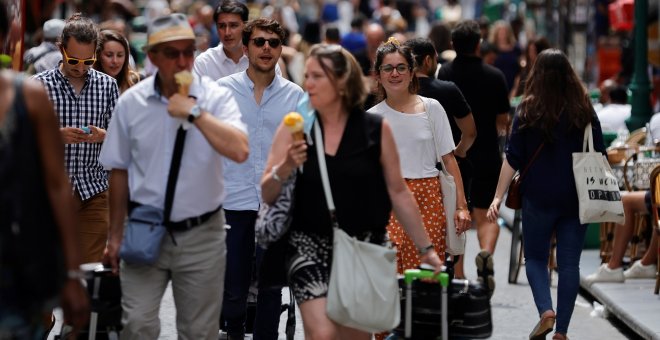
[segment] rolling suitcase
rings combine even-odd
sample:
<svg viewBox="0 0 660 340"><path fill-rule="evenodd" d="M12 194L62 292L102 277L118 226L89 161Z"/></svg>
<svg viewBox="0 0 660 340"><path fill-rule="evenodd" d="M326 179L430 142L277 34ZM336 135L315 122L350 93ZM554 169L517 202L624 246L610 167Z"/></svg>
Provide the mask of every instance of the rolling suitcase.
<svg viewBox="0 0 660 340"><path fill-rule="evenodd" d="M119 339L119 335L122 327L121 322L122 313L121 300L121 288L119 276L112 274L112 269L99 263L90 263L81 266L86 274L85 284L90 301L91 312L88 327L79 330L77 339L102 340L110 340ZM58 338L63 339L70 338L69 333L71 330L69 326L64 325Z"/></svg>
<svg viewBox="0 0 660 340"><path fill-rule="evenodd" d="M446 273L442 273L436 278L434 278L434 275L432 271L413 269L404 271L405 295L404 320L404 335L405 339L413 339L412 327L413 325L413 308L412 304L413 298L413 282L419 282L418 279L433 279L437 279L441 287L441 293L440 302L441 306L440 311L440 318L441 320L439 330L442 340L448 340L448 307L447 290L449 282L449 275ZM430 334L426 334L424 338L431 339ZM417 337L422 334L416 334ZM437 326L435 331L438 331Z"/></svg>
<svg viewBox="0 0 660 340"><path fill-rule="evenodd" d="M450 283L448 273L443 273L437 279L440 285L419 280L426 278L434 278L432 270L406 270L404 277L400 281L402 310L404 310L404 317L401 323L394 331L395 336L410 339L434 339L487 338L492 335L492 321L489 297L481 282L471 282L467 280L452 280ZM447 279L446 287L442 286L445 275ZM406 331L406 326L410 327L410 333ZM447 334L443 335L443 330L447 330ZM448 327L441 327L446 322Z"/></svg>

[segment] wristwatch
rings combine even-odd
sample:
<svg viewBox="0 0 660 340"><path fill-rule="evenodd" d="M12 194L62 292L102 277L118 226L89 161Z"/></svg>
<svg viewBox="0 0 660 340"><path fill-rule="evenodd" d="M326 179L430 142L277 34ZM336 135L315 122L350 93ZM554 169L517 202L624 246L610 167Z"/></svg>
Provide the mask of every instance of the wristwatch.
<svg viewBox="0 0 660 340"><path fill-rule="evenodd" d="M198 105L194 105L191 109L191 110L187 118L188 122L193 123L195 119L199 117L201 114L201 110L199 106Z"/></svg>

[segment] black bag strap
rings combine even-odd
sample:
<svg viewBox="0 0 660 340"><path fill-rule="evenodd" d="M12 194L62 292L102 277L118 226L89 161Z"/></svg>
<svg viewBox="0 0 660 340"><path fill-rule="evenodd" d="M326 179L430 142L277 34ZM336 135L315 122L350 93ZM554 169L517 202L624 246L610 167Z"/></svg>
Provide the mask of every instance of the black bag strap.
<svg viewBox="0 0 660 340"><path fill-rule="evenodd" d="M536 150L533 156L529 162L528 162L520 176L520 180L522 180L524 177L527 171L535 160L540 152L544 145L542 142Z"/></svg>
<svg viewBox="0 0 660 340"><path fill-rule="evenodd" d="M166 188L164 212L164 225L166 226L174 244L176 245L176 242L172 232L172 228L169 227L172 208L176 185L180 168L183 149L187 131L181 125L178 129L176 135L174 149L169 171L168 179Z"/></svg>

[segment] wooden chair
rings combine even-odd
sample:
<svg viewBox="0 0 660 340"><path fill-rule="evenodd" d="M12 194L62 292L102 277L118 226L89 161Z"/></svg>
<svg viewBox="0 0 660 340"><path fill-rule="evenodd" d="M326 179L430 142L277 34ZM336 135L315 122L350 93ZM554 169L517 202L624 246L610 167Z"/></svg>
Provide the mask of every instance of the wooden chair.
<svg viewBox="0 0 660 340"><path fill-rule="evenodd" d="M660 165L659 167L654 168L650 176L651 180L651 203L652 224L654 231L660 235L660 218L658 209L660 209ZM656 274L656 283L654 291L654 294L659 294L660 290L660 243L659 241L657 250L658 254L657 262L658 266L658 271Z"/></svg>
<svg viewBox="0 0 660 340"><path fill-rule="evenodd" d="M635 144L640 145L644 145L646 138L647 130L646 132L646 127L642 127L635 130L630 133L626 143L630 145Z"/></svg>

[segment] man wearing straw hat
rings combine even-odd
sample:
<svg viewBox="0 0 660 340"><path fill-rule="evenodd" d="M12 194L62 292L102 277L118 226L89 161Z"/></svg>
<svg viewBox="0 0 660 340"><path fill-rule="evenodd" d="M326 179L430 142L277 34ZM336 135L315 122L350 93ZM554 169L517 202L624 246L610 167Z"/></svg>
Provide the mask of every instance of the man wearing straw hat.
<svg viewBox="0 0 660 340"><path fill-rule="evenodd" d="M247 134L235 100L229 91L216 85L210 78L193 76L189 85L177 84L175 75L192 69L195 49L195 36L185 16L177 13L155 19L149 27L146 50L150 59L158 69L158 73L142 81L124 93L118 101L100 158L103 165L112 170L110 184L110 234L104 261L112 265L114 271L121 270L123 322L122 339L157 339L160 331L158 309L167 284L171 281L177 313L177 331L180 339L217 339L225 269L225 222L221 207L225 196L222 161L224 157L236 162L246 161L248 154ZM131 263L118 259L128 206L132 208L142 205L164 207L166 187L176 137L180 128L186 131L180 167L175 187L170 222L166 224L170 232L162 239L159 257L154 264L148 265Z"/></svg>

